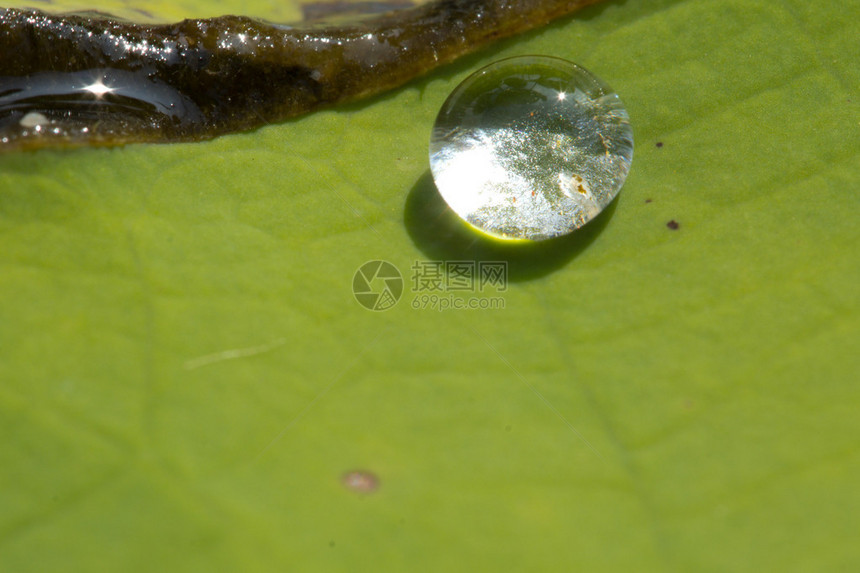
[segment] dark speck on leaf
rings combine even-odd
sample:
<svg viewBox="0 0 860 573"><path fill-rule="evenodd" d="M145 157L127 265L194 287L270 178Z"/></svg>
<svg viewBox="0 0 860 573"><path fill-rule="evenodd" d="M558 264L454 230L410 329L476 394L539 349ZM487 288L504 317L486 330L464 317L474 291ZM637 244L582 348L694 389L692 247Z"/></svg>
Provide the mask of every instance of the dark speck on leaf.
<svg viewBox="0 0 860 573"><path fill-rule="evenodd" d="M656 145L656 147L661 148L663 147L663 142L657 142Z"/></svg>
<svg viewBox="0 0 860 573"><path fill-rule="evenodd" d="M379 486L379 478L371 472L357 470L348 472L344 474L341 481L346 488L357 493L371 493L377 490Z"/></svg>
<svg viewBox="0 0 860 573"><path fill-rule="evenodd" d="M677 230L680 228L680 224L676 221L675 220L671 220L665 224L671 230Z"/></svg>
<svg viewBox="0 0 860 573"><path fill-rule="evenodd" d="M653 199L647 198L645 199L645 203L651 203Z"/></svg>

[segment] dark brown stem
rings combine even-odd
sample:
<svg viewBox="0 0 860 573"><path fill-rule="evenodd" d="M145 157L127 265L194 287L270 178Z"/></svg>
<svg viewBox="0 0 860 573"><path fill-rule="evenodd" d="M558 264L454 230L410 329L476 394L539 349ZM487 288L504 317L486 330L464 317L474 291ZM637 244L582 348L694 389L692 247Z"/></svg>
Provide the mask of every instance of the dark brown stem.
<svg viewBox="0 0 860 573"><path fill-rule="evenodd" d="M88 144L113 145L134 142L157 142L201 140L293 117L333 104L383 92L495 40L544 25L554 19L601 0L444 0L379 17L359 25L301 30L234 16L185 21L169 25L142 25L86 16L59 16L14 9L0 10L0 150Z"/></svg>

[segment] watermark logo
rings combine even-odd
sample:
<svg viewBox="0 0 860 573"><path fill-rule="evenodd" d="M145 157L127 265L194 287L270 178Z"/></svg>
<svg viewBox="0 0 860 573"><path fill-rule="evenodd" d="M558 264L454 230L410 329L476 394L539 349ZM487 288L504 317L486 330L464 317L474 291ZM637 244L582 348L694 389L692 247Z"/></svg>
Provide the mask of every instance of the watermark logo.
<svg viewBox="0 0 860 573"><path fill-rule="evenodd" d="M507 261L415 261L411 268L411 289L414 296L410 306L416 310L468 310L505 309L505 301L502 296L487 296L507 291ZM353 291L357 301L366 308L372 310L386 310L394 306L401 297L403 289L403 277L395 266L385 261L371 261L358 268L353 279ZM469 293L482 295L468 297Z"/></svg>
<svg viewBox="0 0 860 573"><path fill-rule="evenodd" d="M403 290L403 278L397 267L386 261L377 260L367 262L358 269L353 278L353 293L358 303L370 310L377 311L384 311L394 306L402 296Z"/></svg>

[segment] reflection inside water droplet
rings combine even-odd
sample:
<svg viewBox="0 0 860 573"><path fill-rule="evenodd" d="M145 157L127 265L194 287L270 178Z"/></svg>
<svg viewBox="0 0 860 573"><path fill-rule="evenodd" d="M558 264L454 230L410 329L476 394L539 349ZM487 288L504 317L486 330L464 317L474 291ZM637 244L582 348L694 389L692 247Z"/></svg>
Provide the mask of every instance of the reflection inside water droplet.
<svg viewBox="0 0 860 573"><path fill-rule="evenodd" d="M628 174L633 154L633 138L628 116L618 96L604 83L584 69L563 59L540 56L507 58L483 68L463 81L443 104L436 121L430 143L431 170L439 192L455 212L478 229L499 238L537 240L547 239L571 232L597 216L616 196Z"/></svg>

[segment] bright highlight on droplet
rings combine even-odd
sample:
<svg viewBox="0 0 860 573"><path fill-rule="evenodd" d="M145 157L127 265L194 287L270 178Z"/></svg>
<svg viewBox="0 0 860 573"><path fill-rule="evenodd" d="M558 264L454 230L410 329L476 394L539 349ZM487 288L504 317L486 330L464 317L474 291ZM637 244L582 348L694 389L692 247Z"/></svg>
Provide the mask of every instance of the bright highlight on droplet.
<svg viewBox="0 0 860 573"><path fill-rule="evenodd" d="M84 91L86 91L94 95L98 98L102 97L106 94L110 93L114 91L114 89L105 85L101 80L97 80L91 84L86 86L81 89Z"/></svg>
<svg viewBox="0 0 860 573"><path fill-rule="evenodd" d="M633 154L633 135L626 110L617 95L607 85L586 70L563 59L541 56L507 58L481 69L462 82L447 99L437 117L430 143L430 165L438 190L452 210L476 228L500 239L547 240L574 231L598 215L620 191L629 170Z"/></svg>

